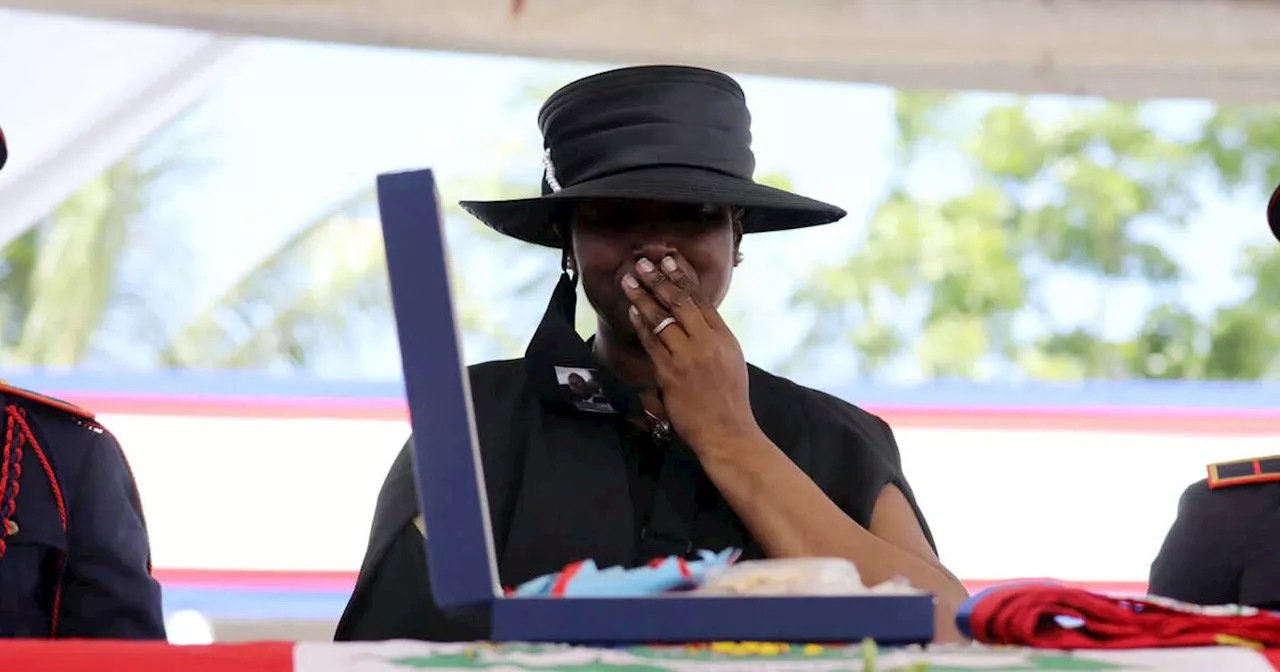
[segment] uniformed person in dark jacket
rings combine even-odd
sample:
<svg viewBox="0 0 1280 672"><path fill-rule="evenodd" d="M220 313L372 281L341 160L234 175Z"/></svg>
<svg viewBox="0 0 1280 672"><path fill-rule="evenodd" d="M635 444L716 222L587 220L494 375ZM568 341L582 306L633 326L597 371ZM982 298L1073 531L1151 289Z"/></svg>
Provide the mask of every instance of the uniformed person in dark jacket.
<svg viewBox="0 0 1280 672"><path fill-rule="evenodd" d="M1208 465L1208 478L1191 485L1181 497L1176 518L1151 569L1149 587L1150 594L1202 605L1236 604L1280 610L1280 456L1274 456Z"/></svg>
<svg viewBox="0 0 1280 672"><path fill-rule="evenodd" d="M968 594L938 559L928 527L905 477L892 431L884 421L848 403L750 366L716 309L728 291L743 235L836 222L846 213L834 206L754 183L749 113L739 84L721 73L686 67L639 67L606 72L573 83L549 97L538 118L545 142L543 198L462 204L482 221L501 233L562 252L565 271L523 359L470 366L471 386L500 580L509 587L589 557L601 566L630 565L701 549L741 548L745 557L843 557L855 562L866 582L877 583L899 575L937 596L937 631L941 639L957 639L953 616ZM442 614L432 599L407 448L393 466L380 495L367 552L351 601L337 630L337 639L486 639L485 622ZM598 318L596 336L586 342L573 330L578 278Z"/></svg>
<svg viewBox="0 0 1280 672"><path fill-rule="evenodd" d="M151 577L149 540L135 483L119 444L91 413L67 403L0 383L0 546L0 636L12 638L95 638L164 640L160 585Z"/></svg>

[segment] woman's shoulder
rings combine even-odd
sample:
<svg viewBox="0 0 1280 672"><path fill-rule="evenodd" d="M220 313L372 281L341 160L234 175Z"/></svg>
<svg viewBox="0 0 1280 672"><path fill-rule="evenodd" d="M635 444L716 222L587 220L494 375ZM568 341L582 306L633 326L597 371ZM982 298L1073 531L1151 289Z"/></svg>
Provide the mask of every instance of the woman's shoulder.
<svg viewBox="0 0 1280 672"><path fill-rule="evenodd" d="M753 365L749 365L750 382L752 393L753 408L758 405L767 408L790 409L791 414L800 411L806 414L808 421L882 435L889 434L889 425L878 416L850 402L825 392L799 384L789 379L769 372Z"/></svg>
<svg viewBox="0 0 1280 672"><path fill-rule="evenodd" d="M473 364L467 367L475 411L478 418L490 417L505 406L514 408L513 401L524 393L526 376L522 358ZM413 476L412 456L414 436L410 435L392 463L381 490L375 521L385 518L390 521L383 532L389 534L407 522L417 511L417 499ZM477 422L482 454L489 455L494 448L494 441L484 441L485 434L496 427L504 427L504 422Z"/></svg>
<svg viewBox="0 0 1280 672"><path fill-rule="evenodd" d="M473 385L478 381L489 383L501 381L508 384L522 382L526 378L525 367L525 361L522 357L517 359L493 360L469 365L467 369Z"/></svg>
<svg viewBox="0 0 1280 672"><path fill-rule="evenodd" d="M477 415L484 415L503 405L520 398L525 394L527 377L522 359L491 361L469 365L467 369L473 402ZM402 448L391 468L392 476L400 475L406 478L411 474L412 464L408 456L412 449L413 435L411 435ZM481 422L477 424L481 429L492 424Z"/></svg>
<svg viewBox="0 0 1280 672"><path fill-rule="evenodd" d="M495 406L499 407L516 403L528 394L528 376L524 358L519 359L497 360L474 364L467 367L473 404L478 407L490 408Z"/></svg>
<svg viewBox="0 0 1280 672"><path fill-rule="evenodd" d="M752 405L758 421L768 436L791 457L842 510L860 525L869 526L879 496L887 484L894 484L914 503L913 495L902 473L900 453L888 424L877 416L843 399L753 367L751 371Z"/></svg>

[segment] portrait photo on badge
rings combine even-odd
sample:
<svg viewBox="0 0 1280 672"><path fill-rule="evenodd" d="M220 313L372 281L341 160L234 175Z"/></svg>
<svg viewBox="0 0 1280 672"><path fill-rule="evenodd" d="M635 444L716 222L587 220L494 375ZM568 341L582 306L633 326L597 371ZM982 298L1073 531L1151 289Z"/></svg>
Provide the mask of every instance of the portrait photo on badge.
<svg viewBox="0 0 1280 672"><path fill-rule="evenodd" d="M587 368L555 366L555 370L558 383L572 405L579 410L587 412L606 413L617 413L605 395L602 387L596 379L594 370Z"/></svg>

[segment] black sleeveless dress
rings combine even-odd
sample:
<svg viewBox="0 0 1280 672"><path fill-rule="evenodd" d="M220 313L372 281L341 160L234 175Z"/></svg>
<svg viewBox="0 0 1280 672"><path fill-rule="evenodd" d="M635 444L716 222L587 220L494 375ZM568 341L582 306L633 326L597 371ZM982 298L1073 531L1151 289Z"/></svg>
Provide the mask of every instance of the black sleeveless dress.
<svg viewBox="0 0 1280 672"><path fill-rule="evenodd" d="M762 558L763 552L679 437L663 444L628 420L642 411L636 393L610 374L573 330L574 286L564 277L523 359L475 364L469 371L501 583L507 588L588 557L601 566L637 566L651 559L703 549L742 548L744 559ZM889 426L881 419L837 398L749 366L750 397L754 414L763 431L852 519L866 528L882 487L892 483L905 494L932 545L929 528L902 473L899 452ZM410 453L413 438L395 459L379 496L367 551L354 592L336 631L336 640L381 640L398 638L438 641L477 641L489 638L485 614L445 616L432 600L422 535L414 522L418 509ZM565 385L566 372L594 378L592 398L583 398L581 385Z"/></svg>

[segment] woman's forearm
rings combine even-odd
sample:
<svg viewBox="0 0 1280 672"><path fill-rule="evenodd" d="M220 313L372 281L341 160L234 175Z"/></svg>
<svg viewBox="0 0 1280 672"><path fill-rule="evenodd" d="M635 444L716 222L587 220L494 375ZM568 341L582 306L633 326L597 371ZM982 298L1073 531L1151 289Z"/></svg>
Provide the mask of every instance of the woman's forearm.
<svg viewBox="0 0 1280 672"><path fill-rule="evenodd" d="M866 585L874 585L898 576L904 577L916 588L933 593L937 600L937 634L939 641L960 639L954 624L955 613L968 595L961 583L938 562L903 549L879 537L850 518L823 493L819 487L764 435L752 436L696 449L709 476L769 557L840 557L855 563Z"/></svg>

